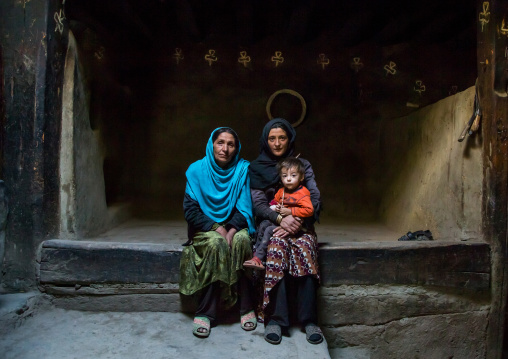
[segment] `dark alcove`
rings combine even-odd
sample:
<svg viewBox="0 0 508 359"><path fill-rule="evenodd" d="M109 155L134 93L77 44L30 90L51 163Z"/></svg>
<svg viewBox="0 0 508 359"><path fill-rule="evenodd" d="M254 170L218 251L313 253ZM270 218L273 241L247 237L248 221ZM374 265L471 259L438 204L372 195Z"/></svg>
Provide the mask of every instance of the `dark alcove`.
<svg viewBox="0 0 508 359"><path fill-rule="evenodd" d="M134 217L183 220L182 205L186 170L189 164L202 157L209 133L218 126L231 126L241 135L243 157L251 161L257 156L259 134L268 117L266 108L269 97L280 89L293 89L306 100L306 117L297 128L297 151L313 164L324 205L321 224L350 223L381 223L398 232L428 228L441 238L469 238L477 236L480 225L480 208L469 209L480 197L482 178L479 138L471 137L464 144L456 141L463 125L471 115L476 73L476 3L472 1L410 3L396 0L343 2L327 1L110 1L68 1L64 5L70 28L76 40L84 90L89 104L89 121L102 147L105 195L108 206L129 202ZM271 115L297 122L302 110L301 102L291 95L281 93L270 106Z"/></svg>

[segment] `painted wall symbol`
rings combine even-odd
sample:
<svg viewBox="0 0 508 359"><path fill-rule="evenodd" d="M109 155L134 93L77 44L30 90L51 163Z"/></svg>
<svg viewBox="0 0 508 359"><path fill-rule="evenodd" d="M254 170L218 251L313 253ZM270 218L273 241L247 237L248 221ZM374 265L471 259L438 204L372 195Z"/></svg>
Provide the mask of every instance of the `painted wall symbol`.
<svg viewBox="0 0 508 359"><path fill-rule="evenodd" d="M322 66L322 69L325 70L325 67L330 64L330 60L326 56L324 53L320 53L322 54L319 54L319 58L317 60L317 64Z"/></svg>
<svg viewBox="0 0 508 359"><path fill-rule="evenodd" d="M209 64L209 66L212 66L212 63L218 61L218 57L215 54L215 50L211 49L210 48L207 55L205 55L205 62L206 60Z"/></svg>
<svg viewBox="0 0 508 359"><path fill-rule="evenodd" d="M274 56L271 57L271 61L274 62L276 67L280 64L284 62L284 58L282 56L282 52L280 51L276 51Z"/></svg>
<svg viewBox="0 0 508 359"><path fill-rule="evenodd" d="M95 57L99 60L101 60L104 56L105 49L102 45L94 54Z"/></svg>
<svg viewBox="0 0 508 359"><path fill-rule="evenodd" d="M360 57L356 57L352 59L354 60L353 61L350 65L350 67L358 73L364 66L364 65L361 61Z"/></svg>
<svg viewBox="0 0 508 359"><path fill-rule="evenodd" d="M384 66L384 70L386 71L386 76L390 75L388 74L395 75L397 71L396 70L396 63L395 63L391 61L390 60L389 64L388 64Z"/></svg>
<svg viewBox="0 0 508 359"><path fill-rule="evenodd" d="M503 18L501 25L500 32L502 35L507 36L508 36L508 28L506 27L505 26L505 19Z"/></svg>
<svg viewBox="0 0 508 359"><path fill-rule="evenodd" d="M483 2L483 10L479 15L479 21L481 24L482 30L481 30L483 33L484 27L490 21L490 17L489 6L490 6L489 2L485 1L487 2Z"/></svg>
<svg viewBox="0 0 508 359"><path fill-rule="evenodd" d="M175 48L175 52L172 57L176 60L176 64L178 65L180 61L184 59L184 57L182 53L182 49L180 48Z"/></svg>
<svg viewBox="0 0 508 359"><path fill-rule="evenodd" d="M416 80L414 88L414 91L418 93L420 96L423 94L421 93L426 91L426 87L421 80Z"/></svg>
<svg viewBox="0 0 508 359"><path fill-rule="evenodd" d="M55 32L60 32L60 34L63 34L64 26L63 22L66 18L63 9L61 9L60 12L55 12L54 17L56 24Z"/></svg>
<svg viewBox="0 0 508 359"><path fill-rule="evenodd" d="M245 51L241 51L240 53L240 57L238 58L238 62L244 65L244 67L247 67L247 64L251 62L251 57L249 56L247 56L247 52Z"/></svg>

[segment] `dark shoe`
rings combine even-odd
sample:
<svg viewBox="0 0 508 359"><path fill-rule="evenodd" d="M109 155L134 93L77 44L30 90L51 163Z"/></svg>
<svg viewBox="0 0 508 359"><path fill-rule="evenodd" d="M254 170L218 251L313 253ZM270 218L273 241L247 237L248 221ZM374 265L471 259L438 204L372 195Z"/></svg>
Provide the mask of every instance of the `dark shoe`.
<svg viewBox="0 0 508 359"><path fill-rule="evenodd" d="M266 341L272 344L278 344L281 342L282 336L281 332L281 328L279 325L275 324L268 324L265 328L265 330L264 337Z"/></svg>
<svg viewBox="0 0 508 359"><path fill-rule="evenodd" d="M312 344L318 344L322 342L323 340L323 336L322 332L318 326L314 324L309 324L305 326L306 337L307 341Z"/></svg>
<svg viewBox="0 0 508 359"><path fill-rule="evenodd" d="M398 239L398 241L418 241L429 240L433 240L432 234L430 230L418 230L420 231L413 232L409 232L405 235Z"/></svg>

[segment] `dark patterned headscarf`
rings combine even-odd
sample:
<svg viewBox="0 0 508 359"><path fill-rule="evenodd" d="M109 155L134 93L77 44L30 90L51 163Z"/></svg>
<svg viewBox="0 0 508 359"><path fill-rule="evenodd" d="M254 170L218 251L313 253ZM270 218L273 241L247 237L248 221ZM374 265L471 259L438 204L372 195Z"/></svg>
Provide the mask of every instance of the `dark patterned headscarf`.
<svg viewBox="0 0 508 359"><path fill-rule="evenodd" d="M250 165L249 171L251 182L251 188L262 189L272 186L280 181L280 178L276 166L279 160L293 155L294 151L294 144L296 136L296 132L289 122L281 118L275 118L267 123L264 127L259 141L260 149L260 154ZM268 136L271 129L275 128L281 128L286 132L289 141L287 151L281 156L275 156L270 149L268 142Z"/></svg>

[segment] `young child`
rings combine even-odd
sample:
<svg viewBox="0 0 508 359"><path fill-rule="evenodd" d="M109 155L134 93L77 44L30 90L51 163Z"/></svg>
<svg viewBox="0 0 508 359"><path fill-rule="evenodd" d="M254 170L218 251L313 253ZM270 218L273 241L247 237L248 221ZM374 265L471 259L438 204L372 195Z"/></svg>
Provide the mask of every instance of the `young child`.
<svg viewBox="0 0 508 359"><path fill-rule="evenodd" d="M278 163L277 168L283 187L279 189L275 195L270 208L280 214L278 222L283 218L289 215L302 218L311 217L314 212L308 189L301 184L304 179L304 167L301 161L294 157L287 157ZM268 220L264 220L259 226L259 230L263 232L262 237L258 235L258 240L254 248L255 252L253 258L244 262L243 266L260 270L264 269L263 262L266 256L266 252L270 238L272 237L273 231L278 227ZM307 230L303 226L302 231Z"/></svg>

